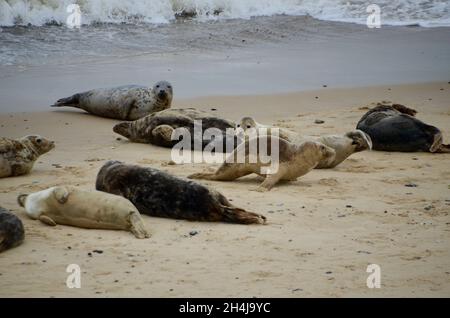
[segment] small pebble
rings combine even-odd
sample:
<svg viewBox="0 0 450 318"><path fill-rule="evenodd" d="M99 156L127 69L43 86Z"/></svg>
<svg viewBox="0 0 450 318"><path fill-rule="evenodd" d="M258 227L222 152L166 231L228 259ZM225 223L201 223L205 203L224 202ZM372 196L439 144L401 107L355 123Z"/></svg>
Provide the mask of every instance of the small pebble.
<svg viewBox="0 0 450 318"><path fill-rule="evenodd" d="M198 234L198 231L194 231L196 230L189 232L189 235L194 236Z"/></svg>
<svg viewBox="0 0 450 318"><path fill-rule="evenodd" d="M417 187L417 185L412 183L407 183L409 184L405 184L405 187Z"/></svg>
<svg viewBox="0 0 450 318"><path fill-rule="evenodd" d="M316 124L322 124L325 122L323 120L317 119L313 122Z"/></svg>

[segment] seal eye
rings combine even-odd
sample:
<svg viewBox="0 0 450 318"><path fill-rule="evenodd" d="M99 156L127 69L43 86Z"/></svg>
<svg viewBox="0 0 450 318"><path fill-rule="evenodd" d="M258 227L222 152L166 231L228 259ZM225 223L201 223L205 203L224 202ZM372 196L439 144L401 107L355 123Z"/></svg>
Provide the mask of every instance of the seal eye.
<svg viewBox="0 0 450 318"><path fill-rule="evenodd" d="M248 130L250 127L251 129L251 125L247 125Z"/></svg>
<svg viewBox="0 0 450 318"><path fill-rule="evenodd" d="M171 87L173 86L168 86L169 89L173 88Z"/></svg>
<svg viewBox="0 0 450 318"><path fill-rule="evenodd" d="M42 141L43 140L39 138L37 139L36 140L37 143L41 143Z"/></svg>
<svg viewBox="0 0 450 318"><path fill-rule="evenodd" d="M237 128L240 128L240 124L239 125L238 123Z"/></svg>

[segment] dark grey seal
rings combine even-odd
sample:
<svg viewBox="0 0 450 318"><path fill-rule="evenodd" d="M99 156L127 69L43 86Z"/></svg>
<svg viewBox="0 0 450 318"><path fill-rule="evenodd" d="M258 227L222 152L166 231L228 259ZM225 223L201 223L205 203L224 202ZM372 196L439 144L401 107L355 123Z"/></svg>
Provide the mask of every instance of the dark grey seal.
<svg viewBox="0 0 450 318"><path fill-rule="evenodd" d="M20 219L15 215L11 213L5 209L0 207L0 253L8 249L15 247L19 245L23 242L25 234L23 225Z"/></svg>
<svg viewBox="0 0 450 318"><path fill-rule="evenodd" d="M97 190L123 196L128 199L136 206L140 213L152 216L197 221L227 222L232 223L250 224L254 223L261 224L265 223L266 217L235 207L220 193L196 182L179 178L153 168L146 168L135 165L130 165L117 161L108 161L100 170L97 176L96 185Z"/></svg>
<svg viewBox="0 0 450 318"><path fill-rule="evenodd" d="M415 152L450 153L450 145L443 144L442 132L436 127L426 124L414 117L417 112L415 110L399 104L390 104L378 103L377 106L367 112L357 124L357 128L363 131L369 135L372 141L374 150L408 152Z"/></svg>

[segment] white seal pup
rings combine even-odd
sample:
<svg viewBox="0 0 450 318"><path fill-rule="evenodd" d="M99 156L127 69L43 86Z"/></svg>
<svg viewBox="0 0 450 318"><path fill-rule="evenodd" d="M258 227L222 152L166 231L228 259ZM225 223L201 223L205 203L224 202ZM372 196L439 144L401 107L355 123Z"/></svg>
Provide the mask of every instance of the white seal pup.
<svg viewBox="0 0 450 318"><path fill-rule="evenodd" d="M18 202L20 206L24 207L28 216L33 219L37 219L46 224L53 226L57 224L68 225L84 228L97 229L125 230L133 233L139 239L151 237L145 228L141 215L133 204L122 197L98 191L86 191L70 186L58 186L30 194L22 194L18 196Z"/></svg>
<svg viewBox="0 0 450 318"><path fill-rule="evenodd" d="M17 140L0 137L0 178L28 174L32 169L36 160L42 155L50 151L55 147L54 142L42 137L38 135L29 135Z"/></svg>
<svg viewBox="0 0 450 318"><path fill-rule="evenodd" d="M124 120L135 120L165 109L170 108L173 96L173 89L171 83L164 81L159 81L152 88L136 85L128 85L110 88L103 88L90 90L82 93L78 93L66 98L59 99L52 107L57 107L68 106L82 109L92 114L103 117Z"/></svg>

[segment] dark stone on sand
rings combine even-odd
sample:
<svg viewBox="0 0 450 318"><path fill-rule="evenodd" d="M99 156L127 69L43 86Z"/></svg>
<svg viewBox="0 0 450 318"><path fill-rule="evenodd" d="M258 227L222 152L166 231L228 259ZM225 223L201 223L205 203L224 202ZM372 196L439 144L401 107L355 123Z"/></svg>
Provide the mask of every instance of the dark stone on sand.
<svg viewBox="0 0 450 318"><path fill-rule="evenodd" d="M198 234L198 231L194 231L196 230L189 232L190 237L191 236L194 236Z"/></svg>
<svg viewBox="0 0 450 318"><path fill-rule="evenodd" d="M405 184L405 187L417 187L417 185L412 183L407 183L409 184Z"/></svg>
<svg viewBox="0 0 450 318"><path fill-rule="evenodd" d="M317 119L313 122L316 124L323 124L325 121L318 119Z"/></svg>

